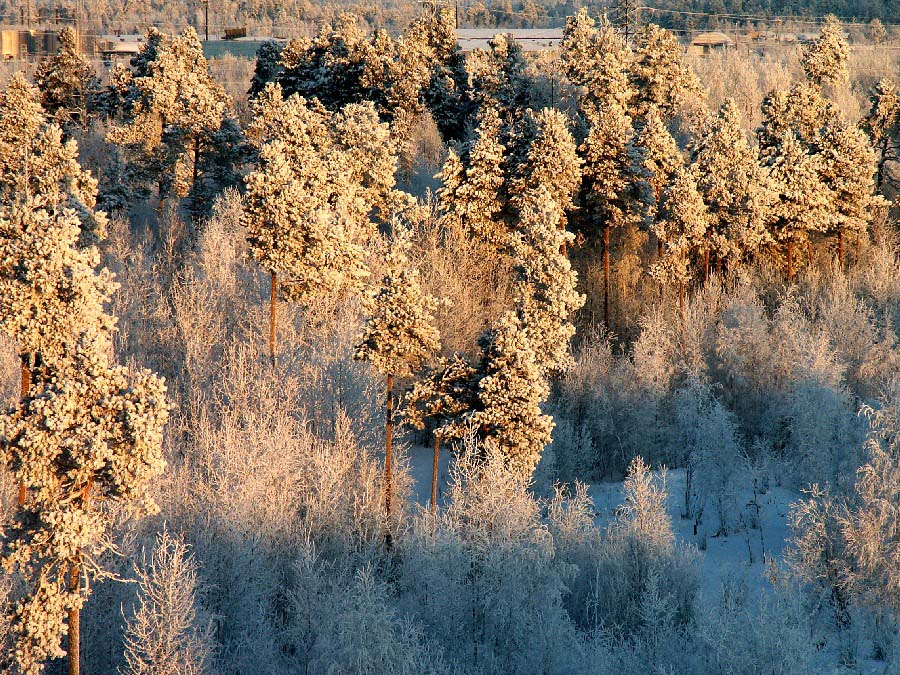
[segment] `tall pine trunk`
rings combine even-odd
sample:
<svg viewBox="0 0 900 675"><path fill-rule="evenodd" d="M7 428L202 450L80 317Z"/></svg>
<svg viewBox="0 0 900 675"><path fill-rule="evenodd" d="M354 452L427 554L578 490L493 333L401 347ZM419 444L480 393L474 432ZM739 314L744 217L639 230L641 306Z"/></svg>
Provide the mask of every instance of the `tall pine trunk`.
<svg viewBox="0 0 900 675"><path fill-rule="evenodd" d="M21 357L21 399L25 399L30 391L31 381L31 371L29 365L30 357L24 353ZM20 480L18 488L18 505L21 507L25 505L27 496L27 491L24 481Z"/></svg>
<svg viewBox="0 0 900 675"><path fill-rule="evenodd" d="M440 437L436 434L434 434L434 442L433 465L431 491L431 501L430 505L432 514L436 514L436 503L439 467Z"/></svg>
<svg viewBox="0 0 900 675"><path fill-rule="evenodd" d="M604 242L603 255L604 277L604 323L607 330L611 330L609 312L610 280L610 225L607 219L604 228Z"/></svg>
<svg viewBox="0 0 900 675"><path fill-rule="evenodd" d="M680 281L678 289L679 295L678 295L680 315L683 323L685 316L685 285L684 281Z"/></svg>
<svg viewBox="0 0 900 675"><path fill-rule="evenodd" d="M389 549L391 545L391 536L390 532L391 522L392 494L392 446L393 406L393 375L388 373L386 386L387 388L386 397L385 430L386 434L385 441L385 474L384 478L385 502L385 510L388 528L385 540Z"/></svg>
<svg viewBox="0 0 900 675"><path fill-rule="evenodd" d="M68 610L68 626L67 630L68 640L68 648L67 652L68 664L68 675L79 675L80 671L80 609L76 606ZM69 575L69 587L71 592L80 592L80 554L77 554L76 560L70 564Z"/></svg>
<svg viewBox="0 0 900 675"><path fill-rule="evenodd" d="M271 274L270 313L269 340L269 348L271 364L274 368L276 364L276 323L277 301L277 292L278 288L277 273L273 271Z"/></svg>

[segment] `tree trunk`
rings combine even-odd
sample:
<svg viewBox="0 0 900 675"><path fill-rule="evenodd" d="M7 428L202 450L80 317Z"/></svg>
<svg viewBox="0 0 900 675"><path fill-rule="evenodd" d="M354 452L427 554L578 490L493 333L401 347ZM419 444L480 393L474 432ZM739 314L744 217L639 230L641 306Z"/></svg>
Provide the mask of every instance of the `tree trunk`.
<svg viewBox="0 0 900 675"><path fill-rule="evenodd" d="M685 284L682 280L679 284L679 305L680 315L683 323L685 316Z"/></svg>
<svg viewBox="0 0 900 675"><path fill-rule="evenodd" d="M603 255L604 277L604 323L607 330L611 330L609 315L610 276L610 225L608 220L604 228L604 246Z"/></svg>
<svg viewBox="0 0 900 675"><path fill-rule="evenodd" d="M385 509L388 519L391 515L392 487L392 451L393 411L393 375L387 374L386 399L386 412L385 416L386 424L385 450L386 454L385 459Z"/></svg>
<svg viewBox="0 0 900 675"><path fill-rule="evenodd" d="M844 267L844 234L843 230L838 230L838 256L839 268L843 273Z"/></svg>
<svg viewBox="0 0 900 675"><path fill-rule="evenodd" d="M710 253L708 248L704 251L703 266L704 270L703 277L704 284L709 280L710 262Z"/></svg>
<svg viewBox="0 0 900 675"><path fill-rule="evenodd" d="M31 384L31 371L29 365L29 356L24 354L21 357L21 397L24 401L29 392ZM18 492L18 505L21 507L25 505L27 496L27 490L24 482L20 480Z"/></svg>
<svg viewBox="0 0 900 675"><path fill-rule="evenodd" d="M391 517L392 495L392 447L393 375L388 373L387 380L385 427L386 434L385 447L385 474L384 478L385 502L385 508L388 530L386 534L386 544L389 549L391 546L390 521Z"/></svg>
<svg viewBox="0 0 900 675"><path fill-rule="evenodd" d="M788 284L791 284L793 279L793 243L789 238L786 245L787 265L787 278Z"/></svg>
<svg viewBox="0 0 900 675"><path fill-rule="evenodd" d="M68 675L79 675L80 671L80 609L74 607L68 611L68 648L67 652L68 662ZM76 560L70 564L69 577L69 583L70 591L75 592L80 592L80 553Z"/></svg>
<svg viewBox="0 0 900 675"><path fill-rule="evenodd" d="M194 157L193 165L192 186L192 192L196 192L196 187L198 176L198 167L200 155L200 148L199 137L194 139L193 155Z"/></svg>
<svg viewBox="0 0 900 675"><path fill-rule="evenodd" d="M436 512L436 504L438 480L439 464L440 440L438 435L434 433L434 443L433 466L431 492L431 509L433 516Z"/></svg>
<svg viewBox="0 0 900 675"><path fill-rule="evenodd" d="M270 316L269 347L271 363L274 369L276 363L276 323L277 301L277 295L278 285L276 272L271 272Z"/></svg>
<svg viewBox="0 0 900 675"><path fill-rule="evenodd" d="M875 186L876 192L880 192L883 183L884 167L886 160L888 141L888 136L886 133L882 140L880 151L880 157L877 163L876 178L876 184Z"/></svg>

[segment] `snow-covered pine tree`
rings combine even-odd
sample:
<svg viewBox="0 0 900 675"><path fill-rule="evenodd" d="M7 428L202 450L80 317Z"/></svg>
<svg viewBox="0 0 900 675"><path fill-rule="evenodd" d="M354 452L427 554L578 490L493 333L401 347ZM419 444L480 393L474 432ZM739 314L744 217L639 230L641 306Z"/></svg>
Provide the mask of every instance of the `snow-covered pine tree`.
<svg viewBox="0 0 900 675"><path fill-rule="evenodd" d="M729 261L739 262L745 255L754 253L771 242L766 226L768 209L773 198L765 171L760 164L758 151L751 147L742 125L737 107L733 99L727 98L717 113L705 122L691 145L692 161L696 168L697 186L711 214L708 251L715 255L720 264ZM704 266L704 279L709 274L707 257Z"/></svg>
<svg viewBox="0 0 900 675"><path fill-rule="evenodd" d="M520 44L510 35L499 33L490 41L488 50L476 49L469 54L466 65L474 98L479 107L486 106L496 107L504 126L508 127L513 125L530 103L530 85L527 73L527 62Z"/></svg>
<svg viewBox="0 0 900 675"><path fill-rule="evenodd" d="M531 342L517 314L511 311L501 316L479 340L481 355L476 409L466 416L466 421L475 428L482 439L496 443L508 466L518 474L530 477L538 463L544 447L550 442L553 425L552 417L543 413L540 406L549 396L549 387L541 374Z"/></svg>
<svg viewBox="0 0 900 675"><path fill-rule="evenodd" d="M88 122L88 97L95 80L95 72L79 48L77 34L71 26L65 26L59 33L59 46L56 54L43 60L35 73L35 83L41 92L41 103L47 115L64 129L71 132L73 126L78 124L85 126Z"/></svg>
<svg viewBox="0 0 900 675"><path fill-rule="evenodd" d="M507 227L502 218L505 201L505 149L499 140L501 122L495 107L483 107L478 114L478 123L471 141L463 148L465 167L459 155L451 148L441 174L443 185L437 194L442 217L451 220L454 226L470 232L478 239L500 250L505 248L507 241Z"/></svg>
<svg viewBox="0 0 900 675"><path fill-rule="evenodd" d="M46 193L20 194L18 202L0 204L0 326L17 341L21 352L29 355L26 370L32 377L18 404L0 420L0 445L3 461L20 482L20 509L6 533L3 551L4 567L24 573L32 590L15 605L12 628L17 637L15 657L21 672L38 673L44 660L63 655L61 637L68 634L69 673L78 673L80 611L90 580L104 573L98 562L100 553L109 549L109 529L115 509L91 509L91 499L117 500L139 512L153 507L146 493L147 483L162 470L162 429L168 412L163 381L148 371L110 365L114 320L102 308L115 286L108 271L99 268L98 248L84 243L83 214L68 206L69 195L58 190L58 181L48 181Z"/></svg>
<svg viewBox="0 0 900 675"><path fill-rule="evenodd" d="M765 151L764 159L770 173L771 185L777 196L770 212L769 226L772 237L778 246L783 246L788 284L792 282L795 268L795 251L798 246L806 242L811 232L825 232L831 227L832 219L829 206L831 201L830 189L821 181L821 158L806 151L794 131L786 131L782 137L781 142Z"/></svg>
<svg viewBox="0 0 900 675"><path fill-rule="evenodd" d="M28 490L28 499L5 534L2 562L8 571L17 570L25 574L32 590L15 605L12 628L16 636L16 663L23 673L40 673L45 660L68 654L69 674L79 673L80 645L80 612L92 579L104 576L99 555L111 548L109 533L115 511L108 508L92 508L92 503L114 501L136 514L151 513L157 508L148 494L148 485L165 467L162 451L162 432L168 411L164 381L148 371L109 365L110 336L91 334L89 330L81 334L63 366L58 367L54 378L31 391L0 423L4 460ZM62 634L68 635L67 652L61 649Z"/></svg>
<svg viewBox="0 0 900 675"><path fill-rule="evenodd" d="M571 366L570 341L576 332L572 320L573 314L584 305L585 297L577 291L577 275L565 254L565 245L575 237L560 226L560 208L547 188L540 186L526 202L521 213L517 231L511 235L516 277L516 306L526 338L530 343L540 374L544 377L564 373Z"/></svg>
<svg viewBox="0 0 900 675"><path fill-rule="evenodd" d="M877 83L870 94L870 109L863 123L863 127L868 134L877 152L877 166L875 182L875 188L880 191L886 177L885 164L889 161L898 159L898 140L900 140L900 94L897 90L897 85L892 79L884 78Z"/></svg>
<svg viewBox="0 0 900 675"><path fill-rule="evenodd" d="M60 126L47 123L40 101L40 92L27 82L23 74L19 73L11 78L5 91L0 94L0 203L7 206L29 199L34 206L52 209L62 205L75 211L80 220L81 234L80 245L91 245L105 237L106 217L95 210L97 197L97 184L88 171L83 170L77 161L78 149L74 139L64 141Z"/></svg>
<svg viewBox="0 0 900 675"><path fill-rule="evenodd" d="M586 210L592 220L589 224L592 234L597 230L602 231L604 278L604 323L609 329L610 253L610 234L612 229L621 227L639 218L636 200L633 194L636 186L635 173L639 171L632 142L634 133L631 119L621 105L612 103L597 110L587 137L579 148L584 161L583 172Z"/></svg>
<svg viewBox="0 0 900 675"><path fill-rule="evenodd" d="M807 45L803 50L801 58L801 64L809 81L818 86L826 84L840 84L849 81L848 59L850 52L850 47L839 20L833 15L827 15L819 37Z"/></svg>
<svg viewBox="0 0 900 675"><path fill-rule="evenodd" d="M592 122L599 108L609 105L616 105L628 110L636 93L629 82L628 71L632 56L630 49L622 37L604 15L599 25L590 17L586 8L582 8L567 21L560 47L562 61L567 77L579 90L580 108L586 119Z"/></svg>
<svg viewBox="0 0 900 675"><path fill-rule="evenodd" d="M672 32L651 23L642 26L635 35L634 56L630 65L631 84L636 94L631 114L637 120L643 120L651 106L655 106L665 121L672 119L685 103L692 101L699 102L704 96L703 88L697 75L684 61L682 45Z"/></svg>
<svg viewBox="0 0 900 675"><path fill-rule="evenodd" d="M426 369L425 373L415 383L407 395L403 412L405 423L413 428L423 430L428 419L435 425L432 432L434 446L430 505L433 514L436 509L440 448L441 442L460 441L465 437L466 425L461 423L464 415L474 408L477 391L476 370L458 353L449 358L441 358L437 365Z"/></svg>
<svg viewBox="0 0 900 675"><path fill-rule="evenodd" d="M393 377L406 377L419 369L425 360L439 349L439 336L432 314L436 307L435 299L423 291L419 283L418 272L411 264L409 257L411 234L399 221L395 221L387 256L385 273L378 288L372 290L365 302L367 318L365 331L354 355L355 359L367 361L386 378L385 510L390 520L392 505L392 443L394 402L393 391Z"/></svg>
<svg viewBox="0 0 900 675"><path fill-rule="evenodd" d="M110 142L122 148L126 157L130 182L140 194L147 195L147 185L157 184L160 207L168 196L187 197L197 183L202 154L219 152L211 143L211 139L230 115L232 101L210 74L200 41L193 28L187 28L178 36L149 34L141 54L134 60L134 73L129 79L126 99L130 104L125 108L122 122L111 127L107 137Z"/></svg>
<svg viewBox="0 0 900 675"><path fill-rule="evenodd" d="M556 227L565 230L567 213L574 208L574 198L581 182L581 159L578 155L575 142L568 127L568 121L564 114L554 109L545 108L535 116L536 134L530 144L524 163L517 168L518 177L513 183L513 204L521 214L530 205L536 210L543 210L552 205L557 210L554 218ZM539 197L542 190L547 190L549 200ZM561 244L565 249L565 239Z"/></svg>
<svg viewBox="0 0 900 675"><path fill-rule="evenodd" d="M282 75L284 70L281 58L285 44L278 40L267 40L261 44L256 53L256 63L248 94L251 99L260 94L267 84L277 82Z"/></svg>
<svg viewBox="0 0 900 675"><path fill-rule="evenodd" d="M823 96L820 88L814 84L804 81L792 85L789 90L774 90L765 97L762 104L763 123L757 132L760 149L764 152L773 145L779 144L784 133L789 130L793 130L809 150L815 153L818 149L818 142L822 129L828 124L839 118L840 114L834 104Z"/></svg>
<svg viewBox="0 0 900 675"><path fill-rule="evenodd" d="M698 189L693 171L679 168L672 184L666 188L660 201L659 217L655 224L658 238L665 243L663 256L651 267L650 274L662 282L674 285L678 290L679 307L683 314L685 288L691 277L690 266L692 260L704 259L709 249L713 244L708 232L713 219Z"/></svg>
<svg viewBox="0 0 900 675"><path fill-rule="evenodd" d="M647 206L646 219L652 224L658 215L659 206L664 190L673 180L678 170L684 166L684 160L673 137L666 127L657 107L650 104L644 119L644 123L635 136L634 147L637 164L635 175L640 184L646 185L646 190L642 190L641 202ZM662 256L663 240L657 237L658 253Z"/></svg>
<svg viewBox="0 0 900 675"><path fill-rule="evenodd" d="M430 80L423 93L424 102L428 107L445 141L461 139L465 131L471 100L464 55L459 45L455 30L456 26L453 11L448 7L442 7L432 19L427 19L428 41L434 53L434 59L431 64Z"/></svg>
<svg viewBox="0 0 900 675"><path fill-rule="evenodd" d="M821 139L822 179L830 190L830 210L833 218L831 228L838 238L838 263L843 269L845 240L848 233L863 234L880 208L888 207L888 202L876 194L874 179L877 163L876 156L867 137L862 131L838 118L823 130Z"/></svg>

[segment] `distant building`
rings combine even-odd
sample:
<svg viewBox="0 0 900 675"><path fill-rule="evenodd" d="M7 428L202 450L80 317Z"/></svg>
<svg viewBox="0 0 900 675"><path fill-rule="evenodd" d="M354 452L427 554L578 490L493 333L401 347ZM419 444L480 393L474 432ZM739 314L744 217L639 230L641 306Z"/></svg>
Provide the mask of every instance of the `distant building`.
<svg viewBox="0 0 900 675"><path fill-rule="evenodd" d="M530 29L506 28L457 28L456 33L459 46L465 52L469 52L475 49L489 49L489 44L493 37L498 34L511 35L521 46L523 51L538 51L556 48L562 40L563 28Z"/></svg>
<svg viewBox="0 0 900 675"><path fill-rule="evenodd" d="M145 40L145 36L141 34L132 34L128 35L103 35L97 36L95 41L96 49L105 61L109 63L127 61L140 52Z"/></svg>
<svg viewBox="0 0 900 675"><path fill-rule="evenodd" d="M692 40L688 50L688 54L706 54L715 51L721 51L735 47L735 41L723 32L708 32L699 34Z"/></svg>

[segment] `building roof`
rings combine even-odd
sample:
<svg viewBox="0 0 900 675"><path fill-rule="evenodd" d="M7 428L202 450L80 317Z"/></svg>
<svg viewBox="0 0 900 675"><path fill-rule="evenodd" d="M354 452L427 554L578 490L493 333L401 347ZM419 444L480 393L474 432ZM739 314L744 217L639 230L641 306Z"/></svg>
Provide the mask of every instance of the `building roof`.
<svg viewBox="0 0 900 675"><path fill-rule="evenodd" d="M717 46L729 46L734 45L734 40L724 33L720 32L708 32L697 35L691 42L692 45L697 46L704 46L708 47Z"/></svg>
<svg viewBox="0 0 900 675"><path fill-rule="evenodd" d="M563 38L563 28L523 29L515 28L457 28L456 33L459 46L464 51L471 51L475 49L489 49L489 44L495 35L500 34L511 35L521 46L523 51L539 51L556 47Z"/></svg>

